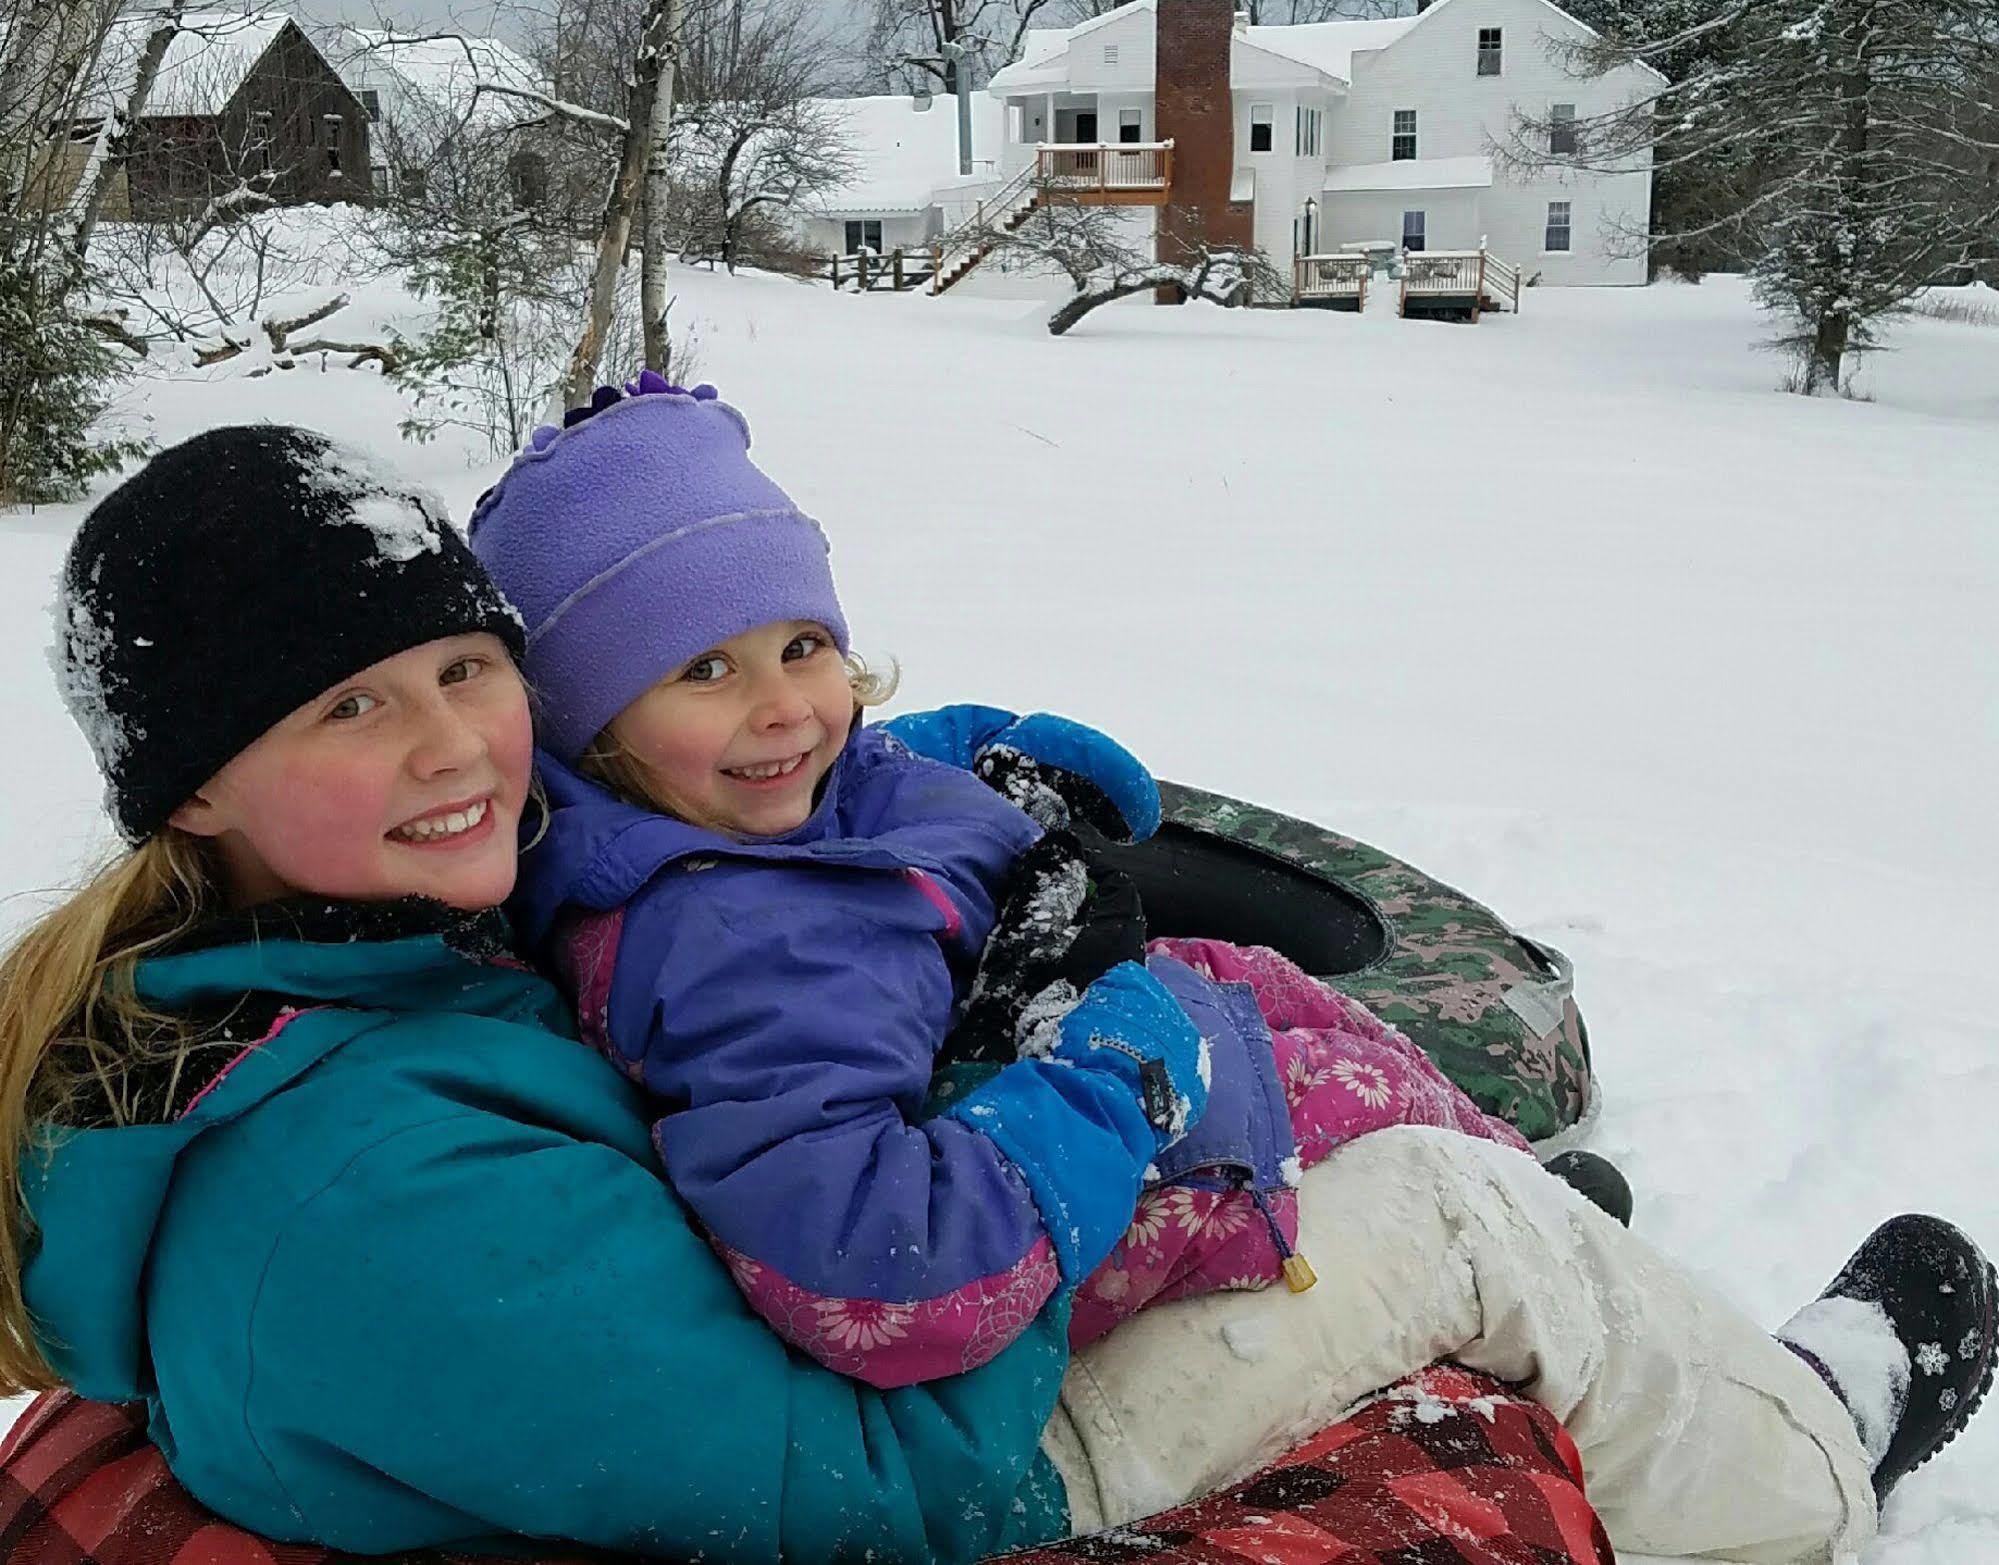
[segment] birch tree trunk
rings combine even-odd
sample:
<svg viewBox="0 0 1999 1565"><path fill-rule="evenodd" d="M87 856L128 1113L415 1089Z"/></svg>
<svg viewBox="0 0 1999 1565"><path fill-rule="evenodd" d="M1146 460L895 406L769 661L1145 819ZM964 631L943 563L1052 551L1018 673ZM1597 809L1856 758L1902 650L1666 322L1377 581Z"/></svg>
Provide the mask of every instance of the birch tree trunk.
<svg viewBox="0 0 1999 1565"><path fill-rule="evenodd" d="M115 153L115 139L131 132L144 112L165 54L181 29L185 0L175 0L148 37L128 99L116 114L107 116L99 131L98 143L93 149L89 165L74 194L72 210L75 221L71 247L78 265L84 260L113 176L124 159Z"/></svg>
<svg viewBox="0 0 1999 1565"><path fill-rule="evenodd" d="M616 175L606 204L583 326L571 358L564 389L566 406L575 407L587 402L598 377L600 360L613 316L624 259L631 240L634 214L644 206L644 191L652 159L651 117L660 96L660 69L671 60L664 46L670 38L676 44L682 0L648 0L632 74L627 87L628 115ZM670 116L672 87L669 73L665 102Z"/></svg>
<svg viewBox="0 0 1999 1565"><path fill-rule="evenodd" d="M647 123L647 153L643 199L641 302L646 367L665 374L669 368L670 350L667 333L667 265L671 162L671 128L685 0L664 0L658 37L653 46L654 91Z"/></svg>

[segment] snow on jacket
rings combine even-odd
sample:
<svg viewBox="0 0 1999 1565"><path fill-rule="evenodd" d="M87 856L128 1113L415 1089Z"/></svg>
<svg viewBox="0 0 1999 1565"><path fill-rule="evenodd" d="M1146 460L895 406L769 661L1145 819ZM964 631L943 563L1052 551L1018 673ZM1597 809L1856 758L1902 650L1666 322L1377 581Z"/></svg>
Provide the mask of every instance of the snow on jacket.
<svg viewBox="0 0 1999 1565"><path fill-rule="evenodd" d="M915 755L876 729L860 728L835 763L811 818L785 837L739 841L624 803L544 754L539 761L553 811L545 838L524 855L515 911L524 935L573 985L583 1033L652 1094L663 1112L654 1133L668 1176L721 1250L751 1303L786 1340L832 1367L886 1387L958 1373L988 1360L1056 1294L1079 1283L1123 1238L1156 1150L1154 1136L1131 1092L1107 1075L1031 1058L1010 1065L937 1117L923 1117L935 1063L994 921L996 893L1040 828L968 773ZM1147 963L1197 1024L1211 1051L1210 1104L1199 1125L1151 1169L1160 1178L1203 1165L1276 1189L1293 1146L1267 1034L1248 991L1214 984L1168 956Z"/></svg>
<svg viewBox="0 0 1999 1565"><path fill-rule="evenodd" d="M243 1042L206 1050L163 1098L157 1122L68 1130L22 1170L38 1235L26 1267L26 1295L53 1366L87 1397L148 1403L151 1433L186 1488L218 1513L267 1537L398 1556L433 1546L521 1551L520 1537L565 1539L630 1554L763 1565L869 1559L964 1561L1065 1531L1066 1501L1037 1444L1067 1366L1063 1311L1049 1311L980 1371L945 1382L883 1394L790 1353L749 1309L662 1180L641 1095L572 1037L557 990L503 954L504 921L413 903L259 914L140 965L140 994L176 1014L229 1015Z"/></svg>

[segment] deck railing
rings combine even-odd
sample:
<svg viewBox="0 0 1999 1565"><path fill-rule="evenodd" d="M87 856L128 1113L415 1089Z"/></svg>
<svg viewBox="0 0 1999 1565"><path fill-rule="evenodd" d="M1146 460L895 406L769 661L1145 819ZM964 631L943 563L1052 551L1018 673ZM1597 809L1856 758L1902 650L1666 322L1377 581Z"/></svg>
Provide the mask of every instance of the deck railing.
<svg viewBox="0 0 1999 1565"><path fill-rule="evenodd" d="M1516 314L1519 308L1520 276L1518 269L1484 248L1468 251L1405 252L1402 261L1402 278L1399 308L1405 314L1411 300L1442 305L1462 304L1472 310L1474 318L1489 302L1495 304L1502 300Z"/></svg>
<svg viewBox="0 0 1999 1565"><path fill-rule="evenodd" d="M1155 143L1043 144L1037 149L1036 182L1046 189L1060 190L1067 196L1110 201L1122 197L1164 196L1171 188L1173 145L1171 140Z"/></svg>
<svg viewBox="0 0 1999 1565"><path fill-rule="evenodd" d="M1034 207L1052 196L1088 205L1163 204L1171 184L1173 143L1041 144L1034 158L976 206L967 219L937 243L930 292L941 293L971 270L989 252L998 231L1015 229Z"/></svg>
<svg viewBox="0 0 1999 1565"><path fill-rule="evenodd" d="M1349 254L1301 255L1294 260L1294 301L1301 302L1354 300L1356 308L1364 309L1371 264L1367 255Z"/></svg>

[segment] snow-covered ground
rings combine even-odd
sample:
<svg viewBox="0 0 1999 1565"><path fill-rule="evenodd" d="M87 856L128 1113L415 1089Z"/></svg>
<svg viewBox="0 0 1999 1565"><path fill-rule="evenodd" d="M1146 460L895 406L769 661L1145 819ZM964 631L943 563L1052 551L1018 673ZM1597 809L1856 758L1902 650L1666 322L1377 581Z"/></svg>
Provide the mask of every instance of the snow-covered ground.
<svg viewBox="0 0 1999 1565"><path fill-rule="evenodd" d="M1999 1249L1999 1011L1990 970L1999 941L1999 539L1992 494L1999 447L1999 328L1916 320L1862 376L1869 403L1779 395L1780 363L1751 349L1765 330L1738 281L1626 291L1530 291L1522 314L1470 328L1367 317L1116 306L1056 341L1023 300L838 295L782 279L681 273L675 323L698 323L703 373L750 414L761 461L827 524L858 646L902 659L906 705L962 698L1065 711L1115 730L1164 775L1256 798L1381 842L1571 952L1609 1102L1595 1144L1630 1172L1642 1231L1773 1325L1820 1287L1873 1222L1909 1206L1942 1211ZM0 838L0 890L50 886L104 841L87 752L57 705L42 659L50 576L80 507L0 519L0 717L17 764ZM402 404L371 372L291 370L252 380L229 367L139 389L124 404L166 441L218 421L289 418L393 449ZM1869 1565L1999 1561L1999 1409L1893 1498ZM447 439L400 452L463 509L493 475Z"/></svg>

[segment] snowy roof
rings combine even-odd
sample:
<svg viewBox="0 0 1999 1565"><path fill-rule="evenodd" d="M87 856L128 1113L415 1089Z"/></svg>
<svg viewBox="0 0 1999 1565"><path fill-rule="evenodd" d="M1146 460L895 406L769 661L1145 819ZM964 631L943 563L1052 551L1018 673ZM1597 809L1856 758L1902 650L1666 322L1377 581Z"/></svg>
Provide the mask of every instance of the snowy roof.
<svg viewBox="0 0 1999 1565"><path fill-rule="evenodd" d="M182 27L167 48L144 111L147 116L214 115L221 112L292 19L280 13L241 13L216 10L190 10L183 15ZM140 58L159 18L150 14L121 18L108 32L92 90L85 98L88 113L100 114L123 104L136 80Z"/></svg>
<svg viewBox="0 0 1999 1565"><path fill-rule="evenodd" d="M1384 47L1400 38L1423 18L1413 15L1402 18L1337 20L1308 24L1238 26L1235 35L1237 42L1344 81L1350 81L1353 54ZM1075 41L1124 17L1140 13L1156 13L1157 0L1132 0L1070 29L1036 29L1024 34L1020 59L995 73L986 90L999 94L1061 85L1067 79L1069 50Z"/></svg>
<svg viewBox="0 0 1999 1565"><path fill-rule="evenodd" d="M328 36L326 56L353 88L395 86L451 113L464 113L471 105L474 86L483 81L533 91L547 91L547 84L524 58L498 39L459 35L421 36L341 24ZM535 115L541 111L521 100L486 94L482 109L510 117Z"/></svg>
<svg viewBox="0 0 1999 1565"><path fill-rule="evenodd" d="M917 211L932 205L938 186L958 176L957 111L954 98L939 94L921 111L906 94L816 101L840 127L855 172L842 185L812 197L806 205L824 214ZM983 93L972 95L974 172L997 158L1003 129L1003 106Z"/></svg>
<svg viewBox="0 0 1999 1565"><path fill-rule="evenodd" d="M1315 23L1238 26L1235 36L1240 42L1350 83L1355 54L1387 47L1446 8L1452 0L1437 0L1419 15L1387 18L1334 19ZM1062 86L1068 77L1068 51L1074 41L1118 18L1140 12L1155 12L1157 0L1132 0L1070 29L1035 29L1024 35L1020 58L993 75L986 91L999 95ZM1593 37L1600 34L1550 0L1540 0L1548 11ZM1648 64L1640 67L1663 82L1665 78Z"/></svg>
<svg viewBox="0 0 1999 1565"><path fill-rule="evenodd" d="M1328 172L1323 188L1328 191L1384 191L1487 187L1494 183L1491 159L1480 155L1450 158L1408 159L1372 164L1338 166Z"/></svg>
<svg viewBox="0 0 1999 1565"><path fill-rule="evenodd" d="M1350 83L1353 55L1359 52L1383 48L1399 39L1422 19L1418 16L1362 20L1336 20L1310 24L1250 26L1245 39L1260 48Z"/></svg>

